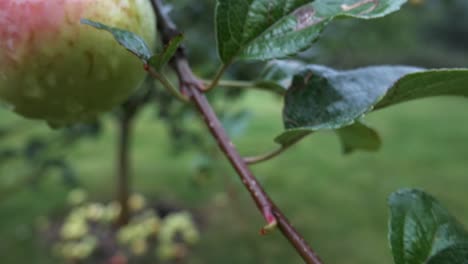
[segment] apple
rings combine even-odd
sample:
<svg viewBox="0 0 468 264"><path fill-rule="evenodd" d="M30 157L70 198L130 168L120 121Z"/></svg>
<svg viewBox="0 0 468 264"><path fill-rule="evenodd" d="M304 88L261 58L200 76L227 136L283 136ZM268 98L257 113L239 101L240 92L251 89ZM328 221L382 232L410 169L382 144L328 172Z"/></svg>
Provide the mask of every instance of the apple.
<svg viewBox="0 0 468 264"><path fill-rule="evenodd" d="M128 52L116 42L110 34L80 23L80 19L84 18L133 32L143 37L150 47L154 46L156 40L155 17L149 0L0 0L0 101L24 117L45 120L52 124L61 125L88 120L100 113L110 110L123 101L136 89L140 86L146 74L140 60Z"/></svg>

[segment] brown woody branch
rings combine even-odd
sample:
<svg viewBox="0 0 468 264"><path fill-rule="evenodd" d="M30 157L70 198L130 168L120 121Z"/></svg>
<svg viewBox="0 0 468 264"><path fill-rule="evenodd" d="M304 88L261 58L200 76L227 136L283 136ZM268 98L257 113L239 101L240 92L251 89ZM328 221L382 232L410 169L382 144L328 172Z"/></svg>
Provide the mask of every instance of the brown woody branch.
<svg viewBox="0 0 468 264"><path fill-rule="evenodd" d="M247 163L242 158L229 138L207 99L202 92L204 88L203 82L198 79L193 73L190 67L186 56L182 47L180 47L170 63L172 68L178 75L181 92L190 97L199 112L202 116L212 135L216 140L219 146L229 160L234 169L235 169L267 222L266 227L261 231L265 232L273 227L278 226L282 233L290 242L306 263L313 264L321 264L321 261L308 244L289 222L279 209L273 202L248 167ZM161 0L151 0L157 16L158 27L163 43L166 44L174 37L180 34L175 25L164 10Z"/></svg>

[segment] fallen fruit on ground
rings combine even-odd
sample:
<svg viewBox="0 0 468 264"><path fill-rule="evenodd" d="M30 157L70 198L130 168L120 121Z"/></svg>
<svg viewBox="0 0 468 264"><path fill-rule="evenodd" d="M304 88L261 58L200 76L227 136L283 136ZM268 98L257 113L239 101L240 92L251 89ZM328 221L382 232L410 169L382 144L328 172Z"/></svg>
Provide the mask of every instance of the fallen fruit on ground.
<svg viewBox="0 0 468 264"><path fill-rule="evenodd" d="M152 46L155 42L155 20L150 1L144 0L8 0L0 0L0 101L5 105L24 117L45 120L52 124L61 125L88 120L103 112L108 111L123 101L136 89L140 86L146 74L139 60L120 46L111 35L80 23L80 19L84 18L130 31L142 36L145 41Z"/></svg>

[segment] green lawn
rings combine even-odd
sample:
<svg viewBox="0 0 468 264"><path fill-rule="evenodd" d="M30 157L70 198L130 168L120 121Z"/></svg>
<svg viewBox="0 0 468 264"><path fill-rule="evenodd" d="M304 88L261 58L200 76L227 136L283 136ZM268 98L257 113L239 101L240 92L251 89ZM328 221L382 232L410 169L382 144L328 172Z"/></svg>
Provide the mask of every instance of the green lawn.
<svg viewBox="0 0 468 264"><path fill-rule="evenodd" d="M466 199L468 182L468 103L460 98L440 98L405 104L373 114L367 118L369 124L379 129L384 142L382 150L377 153L358 153L348 156L342 156L336 136L332 133L317 134L305 140L274 161L255 166L254 170L273 198L316 250L326 263L367 264L383 264L392 262L386 238L387 224L387 212L386 199L390 193L402 187L421 187L436 196L464 223L468 224L468 203ZM193 154L189 153L176 157L170 155L170 146L163 126L150 120L151 112L139 119L134 142L134 159L135 189L161 199L196 209L205 216L202 239L187 263L303 263L279 232L261 237L258 232L263 223L252 202L231 170L221 171L214 178L197 187L191 183ZM65 191L57 178L50 178L36 189L26 189L0 204L0 254L3 263L61 263L47 259L44 248L35 246L33 227L37 217L59 212L64 209ZM112 123L108 123L104 134L97 140L86 140L68 155L74 163L86 188L98 199L109 199L113 192L111 185L114 172L114 136ZM281 131L280 102L265 93L253 92L242 103L251 106L254 116L246 136L235 141L242 153L249 155L272 149L275 145L271 139ZM231 179L237 191L233 199L225 199L226 178ZM1 177L13 176L17 172L5 167L0 169ZM1 120L11 120L8 116Z"/></svg>

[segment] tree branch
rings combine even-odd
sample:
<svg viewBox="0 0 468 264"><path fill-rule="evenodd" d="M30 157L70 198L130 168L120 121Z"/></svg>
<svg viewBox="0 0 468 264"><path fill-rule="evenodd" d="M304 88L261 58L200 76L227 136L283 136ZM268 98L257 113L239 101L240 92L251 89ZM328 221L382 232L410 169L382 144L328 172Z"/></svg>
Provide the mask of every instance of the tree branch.
<svg viewBox="0 0 468 264"><path fill-rule="evenodd" d="M278 207L274 204L250 170L244 160L237 151L221 124L208 101L202 92L204 86L202 81L195 77L190 67L182 47L180 47L171 61L171 66L177 74L180 82L180 90L185 94L189 96L199 112L202 116L212 135L217 141L219 146L229 160L231 164L237 172L245 186L251 195L257 206L268 223L262 231L265 232L277 225L283 234L290 242L306 263L313 264L322 264L319 258L301 236L293 227L282 213ZM171 38L179 34L174 24L167 14L163 10L163 6L161 0L151 0L157 16L158 28L164 43L168 43Z"/></svg>

